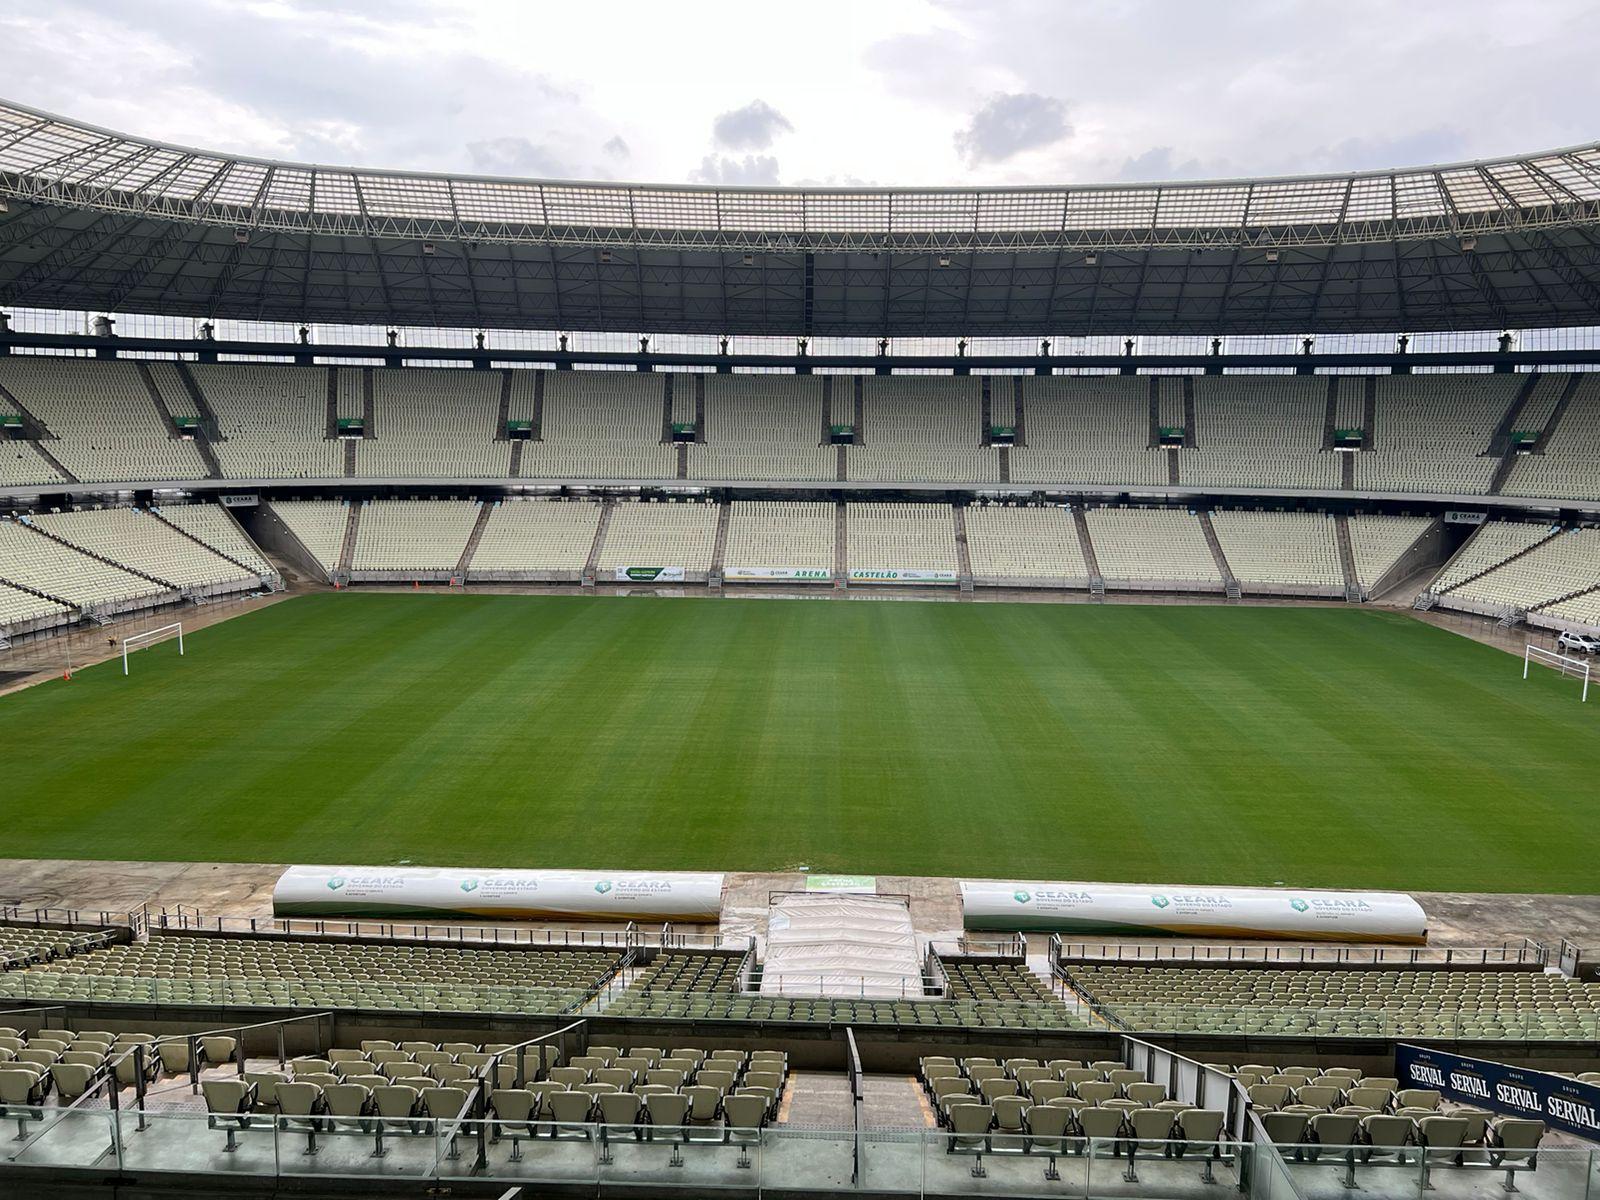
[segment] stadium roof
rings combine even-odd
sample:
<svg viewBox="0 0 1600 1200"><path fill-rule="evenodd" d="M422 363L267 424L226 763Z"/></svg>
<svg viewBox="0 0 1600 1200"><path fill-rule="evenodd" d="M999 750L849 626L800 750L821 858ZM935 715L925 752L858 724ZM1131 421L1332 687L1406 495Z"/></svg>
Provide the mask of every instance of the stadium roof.
<svg viewBox="0 0 1600 1200"><path fill-rule="evenodd" d="M1407 331L1572 325L1600 321L1600 145L1417 169L1251 180L1007 188L737 188L524 180L328 167L219 154L134 138L0 100L0 303L73 309L355 323L798 335L948 335Z"/></svg>

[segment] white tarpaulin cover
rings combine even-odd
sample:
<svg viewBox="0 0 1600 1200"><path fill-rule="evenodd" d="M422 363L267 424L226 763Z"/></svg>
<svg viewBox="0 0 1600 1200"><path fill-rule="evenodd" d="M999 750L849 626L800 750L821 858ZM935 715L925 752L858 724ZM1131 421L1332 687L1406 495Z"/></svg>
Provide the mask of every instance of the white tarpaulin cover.
<svg viewBox="0 0 1600 1200"><path fill-rule="evenodd" d="M472 916L535 919L567 918L716 921L719 917L724 876L718 873L629 872L398 867L293 866L283 872L274 889L274 914L281 917L318 916Z"/></svg>
<svg viewBox="0 0 1600 1200"><path fill-rule="evenodd" d="M835 893L798 893L780 896L770 905L761 989L765 993L853 996L922 996L922 965L915 932L906 901L897 898Z"/></svg>
<svg viewBox="0 0 1600 1200"><path fill-rule="evenodd" d="M1397 893L1367 893L1255 888L1189 887L1174 885L1125 885L1076 882L1002 881L960 881L964 921L968 929L1015 930L1048 930L1077 933L1238 937L1276 937L1299 940L1417 943L1426 941L1427 925L1425 911L1411 896Z"/></svg>

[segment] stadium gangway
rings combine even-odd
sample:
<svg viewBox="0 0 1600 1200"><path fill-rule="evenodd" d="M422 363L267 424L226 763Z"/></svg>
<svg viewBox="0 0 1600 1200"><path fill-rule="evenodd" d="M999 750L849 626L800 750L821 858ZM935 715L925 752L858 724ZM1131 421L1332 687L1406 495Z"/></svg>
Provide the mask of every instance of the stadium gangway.
<svg viewBox="0 0 1600 1200"><path fill-rule="evenodd" d="M663 925L656 943L661 949L682 950L734 950L755 949L755 935L727 933L716 930L706 932L694 931L681 931L670 922ZM650 944L647 938L645 944Z"/></svg>
<svg viewBox="0 0 1600 1200"><path fill-rule="evenodd" d="M468 925L385 922L341 921L318 918L206 917L197 913L163 911L150 916L150 928L164 931L237 934L265 937L332 937L423 942L431 944L547 947L624 947L642 944L647 940L635 922L629 921L623 927L602 929L539 927L522 924L472 926Z"/></svg>
<svg viewBox="0 0 1600 1200"><path fill-rule="evenodd" d="M1052 936L1052 962L1178 962L1293 965L1394 966L1544 966L1549 964L1549 949L1530 937L1486 947L1281 944L1205 944L1146 942L1063 942Z"/></svg>

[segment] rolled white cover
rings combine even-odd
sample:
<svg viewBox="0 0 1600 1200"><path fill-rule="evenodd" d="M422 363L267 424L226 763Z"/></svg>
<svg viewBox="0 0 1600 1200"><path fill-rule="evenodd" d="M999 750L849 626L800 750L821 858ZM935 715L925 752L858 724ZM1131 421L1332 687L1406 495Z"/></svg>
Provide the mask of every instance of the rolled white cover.
<svg viewBox="0 0 1600 1200"><path fill-rule="evenodd" d="M1427 941L1426 913L1411 896L1399 893L1025 881L965 881L960 882L965 927L971 929L1056 931L1061 933L1269 938L1303 941L1337 941L1415 944Z"/></svg>
<svg viewBox="0 0 1600 1200"><path fill-rule="evenodd" d="M719 917L724 878L722 873L329 866L299 865L286 868L274 888L274 913L281 917L322 916L409 916L427 918L460 916L537 919L565 918L715 922Z"/></svg>

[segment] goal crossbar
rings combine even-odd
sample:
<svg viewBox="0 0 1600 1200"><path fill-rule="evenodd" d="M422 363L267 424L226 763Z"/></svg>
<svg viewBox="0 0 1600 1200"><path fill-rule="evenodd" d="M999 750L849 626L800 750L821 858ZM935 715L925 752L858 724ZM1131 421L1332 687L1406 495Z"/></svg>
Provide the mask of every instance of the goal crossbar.
<svg viewBox="0 0 1600 1200"><path fill-rule="evenodd" d="M1586 702L1588 694L1592 666L1587 661L1561 654L1529 643L1525 647L1523 679L1527 679L1532 663L1538 663L1558 671L1564 675L1581 678L1582 682L1582 701Z"/></svg>
<svg viewBox="0 0 1600 1200"><path fill-rule="evenodd" d="M130 649L136 648L136 644L141 644L155 640L176 631L179 656L184 654L183 629L181 621L152 629L128 635L122 642L122 657L123 673L126 677L129 673L129 663L128 658Z"/></svg>

